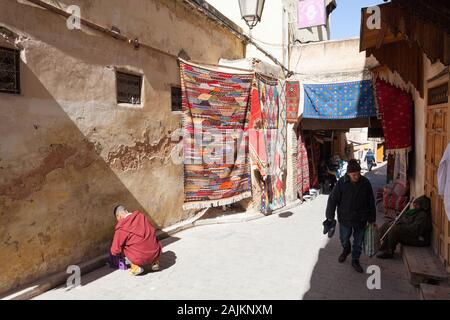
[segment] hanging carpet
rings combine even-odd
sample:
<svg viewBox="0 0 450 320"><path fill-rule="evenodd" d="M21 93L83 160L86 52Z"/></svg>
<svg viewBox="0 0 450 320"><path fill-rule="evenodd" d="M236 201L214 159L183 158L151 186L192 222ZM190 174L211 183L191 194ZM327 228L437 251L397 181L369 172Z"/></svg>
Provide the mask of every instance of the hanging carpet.
<svg viewBox="0 0 450 320"><path fill-rule="evenodd" d="M299 131L297 142L297 179L298 195L300 199L303 199L303 196L310 188L309 167L307 149L305 144L305 140L303 134L301 130Z"/></svg>
<svg viewBox="0 0 450 320"><path fill-rule="evenodd" d="M379 111L381 118L386 147L387 151L392 153L399 149L408 149L411 147L412 137L412 114L413 102L410 94L380 79L376 79L376 93ZM402 154L404 154L404 150L400 150Z"/></svg>
<svg viewBox="0 0 450 320"><path fill-rule="evenodd" d="M233 74L216 71L186 62L180 59L181 83L182 87L184 167L184 182L185 200L184 209L198 209L213 206L219 206L233 203L251 196L250 168L248 158L248 137L247 133L249 114L248 110L253 73L243 74Z"/></svg>
<svg viewBox="0 0 450 320"><path fill-rule="evenodd" d="M250 120L250 154L260 173L264 181L263 186L260 211L266 214L281 207L285 206L284 179L284 171L286 167L286 112L285 97L282 97L284 86L276 79L267 77L256 72L254 88L252 90L252 100Z"/></svg>
<svg viewBox="0 0 450 320"><path fill-rule="evenodd" d="M298 117L299 104L300 96L300 86L299 81L286 81L286 114L287 122L290 123L297 123Z"/></svg>
<svg viewBox="0 0 450 320"><path fill-rule="evenodd" d="M303 118L324 119L351 119L355 118L376 116L376 110L375 106L372 82L371 80L326 84L304 84L304 107Z"/></svg>

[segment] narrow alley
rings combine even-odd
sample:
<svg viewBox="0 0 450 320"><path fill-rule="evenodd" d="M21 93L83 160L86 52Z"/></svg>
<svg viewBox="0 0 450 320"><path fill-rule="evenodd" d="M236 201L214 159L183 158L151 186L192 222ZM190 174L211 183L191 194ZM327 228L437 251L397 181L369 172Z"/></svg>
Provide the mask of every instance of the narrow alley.
<svg viewBox="0 0 450 320"><path fill-rule="evenodd" d="M100 300L148 300L159 308L165 307L161 300L194 300L297 300L450 300L450 0L75 0L0 0L0 300Z"/></svg>
<svg viewBox="0 0 450 320"><path fill-rule="evenodd" d="M329 242L327 236L322 234L322 225L328 195L319 195L317 198L288 211L243 223L202 226L180 232L173 237L163 240L164 252L161 259L161 271L131 278L126 271L114 270L106 266L81 277L81 287L68 290L65 285L40 295L36 299L157 299L166 300L215 299L267 299L271 300L292 299L418 299L417 290L409 283L403 263L400 256L388 261L361 256L361 264L365 270L370 265L378 265L381 269L381 290L368 290L366 283L369 273L358 274L351 268L349 260L342 264L337 263L337 258L342 251L337 232ZM381 165L365 175L373 182L374 190L384 183L387 166Z"/></svg>

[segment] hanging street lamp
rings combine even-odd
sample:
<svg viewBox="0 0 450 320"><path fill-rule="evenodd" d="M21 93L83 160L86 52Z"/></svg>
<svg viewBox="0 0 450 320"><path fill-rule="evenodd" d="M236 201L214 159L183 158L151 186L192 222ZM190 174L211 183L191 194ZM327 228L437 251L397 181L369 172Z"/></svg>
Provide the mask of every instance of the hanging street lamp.
<svg viewBox="0 0 450 320"><path fill-rule="evenodd" d="M261 18L264 6L265 0L239 0L240 11L241 13L242 19L244 19L246 23L249 27L251 29L256 26L257 23L261 21Z"/></svg>

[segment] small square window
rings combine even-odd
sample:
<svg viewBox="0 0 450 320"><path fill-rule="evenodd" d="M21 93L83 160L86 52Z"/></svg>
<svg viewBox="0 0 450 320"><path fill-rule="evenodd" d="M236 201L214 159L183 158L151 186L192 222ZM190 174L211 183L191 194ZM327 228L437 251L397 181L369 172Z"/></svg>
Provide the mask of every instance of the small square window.
<svg viewBox="0 0 450 320"><path fill-rule="evenodd" d="M20 54L18 50L0 47L0 92L5 93L20 94Z"/></svg>
<svg viewBox="0 0 450 320"><path fill-rule="evenodd" d="M142 76L130 74L122 72L116 72L117 88L117 103L137 104L141 104Z"/></svg>
<svg viewBox="0 0 450 320"><path fill-rule="evenodd" d="M182 111L182 94L181 87L172 86L171 89L171 107L172 111Z"/></svg>

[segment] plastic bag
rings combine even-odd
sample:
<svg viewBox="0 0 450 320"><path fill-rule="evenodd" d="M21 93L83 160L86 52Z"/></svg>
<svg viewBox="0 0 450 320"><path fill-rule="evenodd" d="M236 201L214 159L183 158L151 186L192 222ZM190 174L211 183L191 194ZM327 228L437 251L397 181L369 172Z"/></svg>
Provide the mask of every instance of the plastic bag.
<svg viewBox="0 0 450 320"><path fill-rule="evenodd" d="M128 268L125 257L121 256L123 255L118 256L114 256L110 254L109 256L108 263L110 267L111 268L123 270L127 270Z"/></svg>
<svg viewBox="0 0 450 320"><path fill-rule="evenodd" d="M379 249L380 247L380 237L378 227L374 224L370 224L365 228L364 235L364 241L363 246L364 252L367 256L371 257L375 255Z"/></svg>

